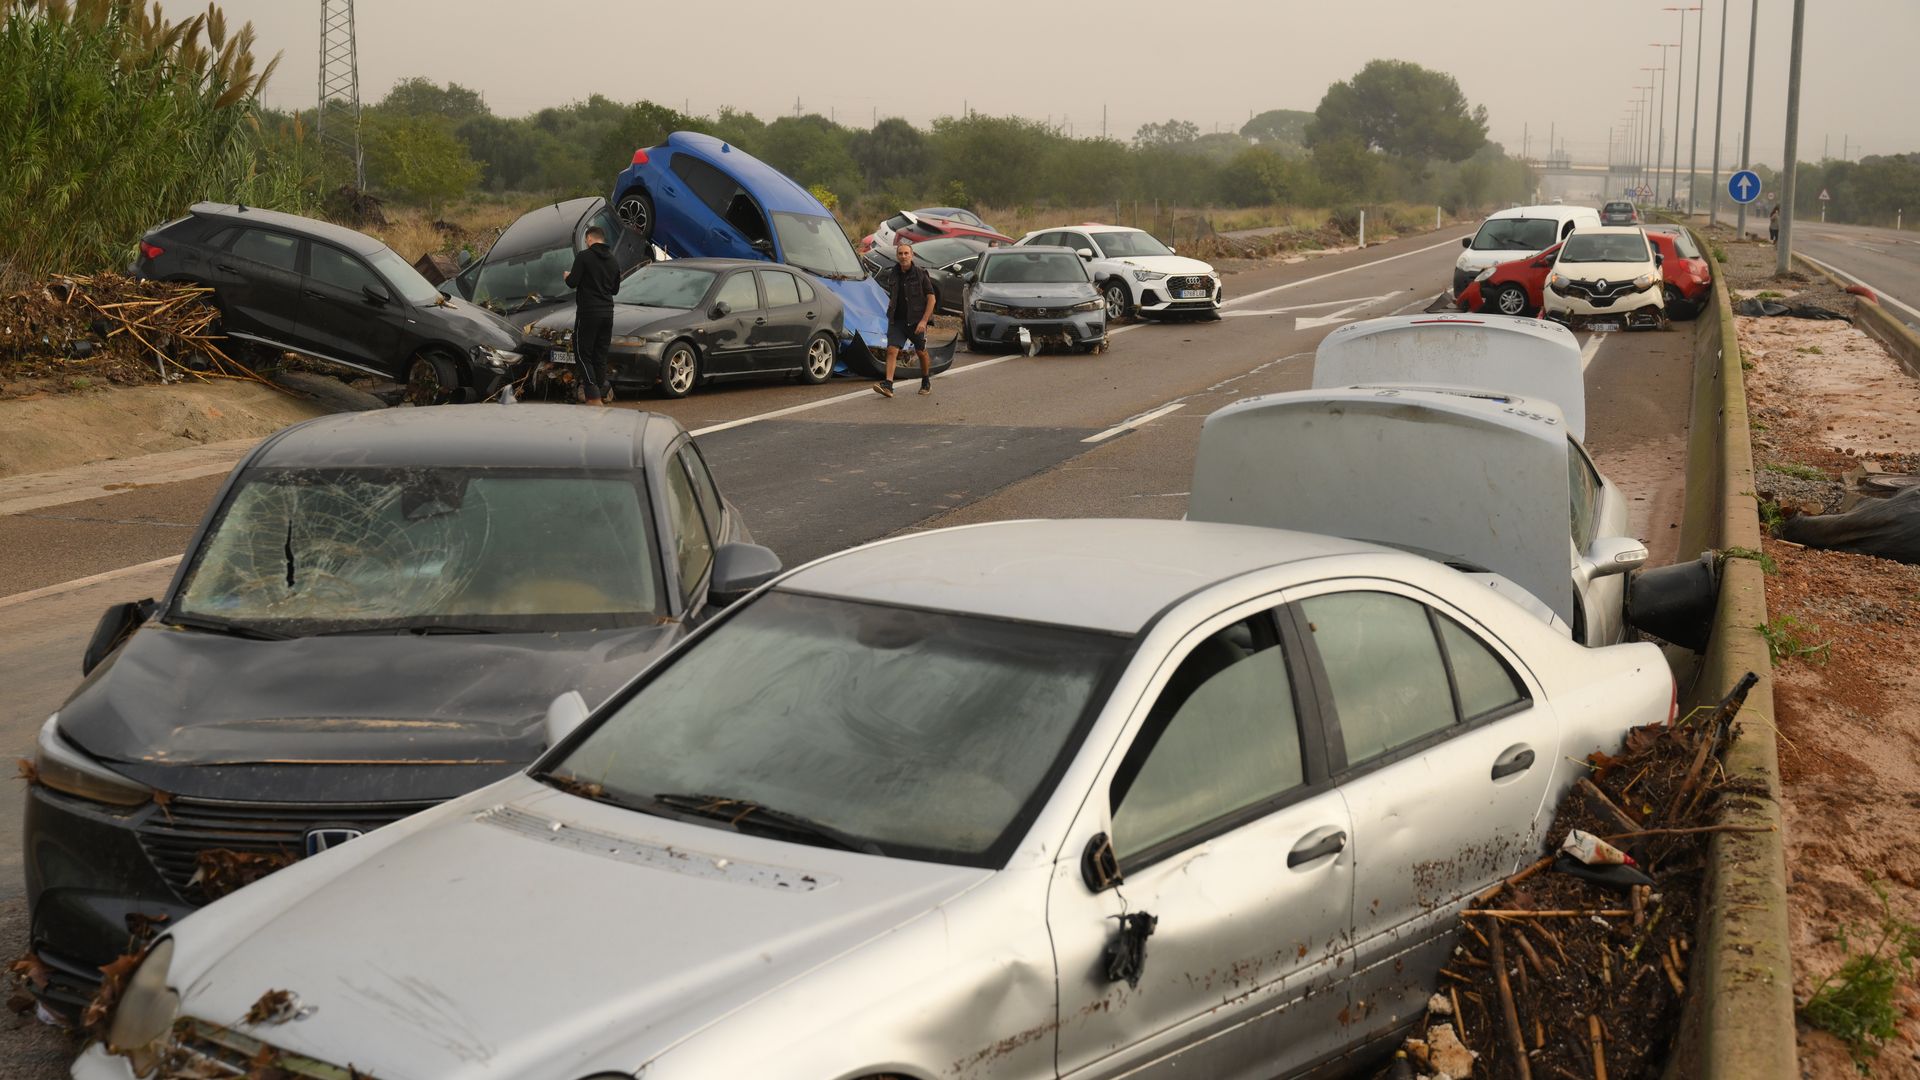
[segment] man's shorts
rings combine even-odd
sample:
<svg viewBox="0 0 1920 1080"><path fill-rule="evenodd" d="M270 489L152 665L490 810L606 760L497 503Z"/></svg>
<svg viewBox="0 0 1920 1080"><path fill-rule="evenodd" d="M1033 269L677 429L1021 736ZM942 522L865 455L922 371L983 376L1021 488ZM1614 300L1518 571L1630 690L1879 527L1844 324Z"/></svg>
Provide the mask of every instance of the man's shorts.
<svg viewBox="0 0 1920 1080"><path fill-rule="evenodd" d="M904 349L910 347L916 350L926 350L925 331L916 332L912 326L888 325L887 347L893 349Z"/></svg>

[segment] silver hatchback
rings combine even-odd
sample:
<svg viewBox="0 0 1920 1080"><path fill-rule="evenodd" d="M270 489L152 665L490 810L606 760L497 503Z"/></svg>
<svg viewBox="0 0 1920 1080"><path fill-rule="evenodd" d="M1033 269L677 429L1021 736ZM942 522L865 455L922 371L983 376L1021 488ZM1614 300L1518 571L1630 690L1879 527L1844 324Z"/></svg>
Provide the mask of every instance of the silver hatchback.
<svg viewBox="0 0 1920 1080"><path fill-rule="evenodd" d="M963 333L968 346L978 352L998 347L1035 350L1044 345L1072 347L1089 352L1104 351L1108 344L1106 306L1094 286L1082 259L1072 250L1062 247L1015 246L990 249L982 253L975 268L965 276Z"/></svg>

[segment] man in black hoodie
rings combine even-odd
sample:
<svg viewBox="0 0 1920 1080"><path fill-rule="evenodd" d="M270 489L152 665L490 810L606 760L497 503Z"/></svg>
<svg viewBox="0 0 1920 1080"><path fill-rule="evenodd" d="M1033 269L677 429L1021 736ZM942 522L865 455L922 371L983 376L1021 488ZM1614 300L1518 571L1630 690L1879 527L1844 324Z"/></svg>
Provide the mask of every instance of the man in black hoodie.
<svg viewBox="0 0 1920 1080"><path fill-rule="evenodd" d="M607 244L604 232L598 226L590 226L585 233L587 248L577 254L573 265L564 275L566 283L576 294L576 316L574 330L574 347L584 384L586 403L596 405L611 400L612 395L606 365L611 340L613 296L620 284L619 268Z"/></svg>

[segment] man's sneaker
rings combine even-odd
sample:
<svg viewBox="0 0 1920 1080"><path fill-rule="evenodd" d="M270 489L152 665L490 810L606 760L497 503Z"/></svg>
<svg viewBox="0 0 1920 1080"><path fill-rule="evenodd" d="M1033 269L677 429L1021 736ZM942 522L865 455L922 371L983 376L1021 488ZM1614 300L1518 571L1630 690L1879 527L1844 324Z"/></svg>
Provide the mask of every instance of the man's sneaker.
<svg viewBox="0 0 1920 1080"><path fill-rule="evenodd" d="M932 391L930 379L923 378L921 381L918 394L922 396L930 395Z"/></svg>
<svg viewBox="0 0 1920 1080"><path fill-rule="evenodd" d="M892 383L887 380L882 380L875 383L872 388L877 393L885 397L890 398L894 397L894 392Z"/></svg>

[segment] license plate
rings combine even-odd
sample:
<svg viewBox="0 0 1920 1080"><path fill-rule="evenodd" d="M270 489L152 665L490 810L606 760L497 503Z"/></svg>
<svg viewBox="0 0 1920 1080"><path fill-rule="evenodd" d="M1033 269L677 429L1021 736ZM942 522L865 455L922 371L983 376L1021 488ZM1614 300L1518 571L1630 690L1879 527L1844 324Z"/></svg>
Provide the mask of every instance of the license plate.
<svg viewBox="0 0 1920 1080"><path fill-rule="evenodd" d="M1587 324L1586 329L1593 332L1612 332L1621 330L1621 324L1614 322L1591 322Z"/></svg>
<svg viewBox="0 0 1920 1080"><path fill-rule="evenodd" d="M555 350L550 355L550 360L555 363L570 364L574 363L575 359L572 353L564 351Z"/></svg>
<svg viewBox="0 0 1920 1080"><path fill-rule="evenodd" d="M1176 298L1183 299L1193 299L1204 298L1207 294L1204 290L1192 289L1177 290Z"/></svg>

